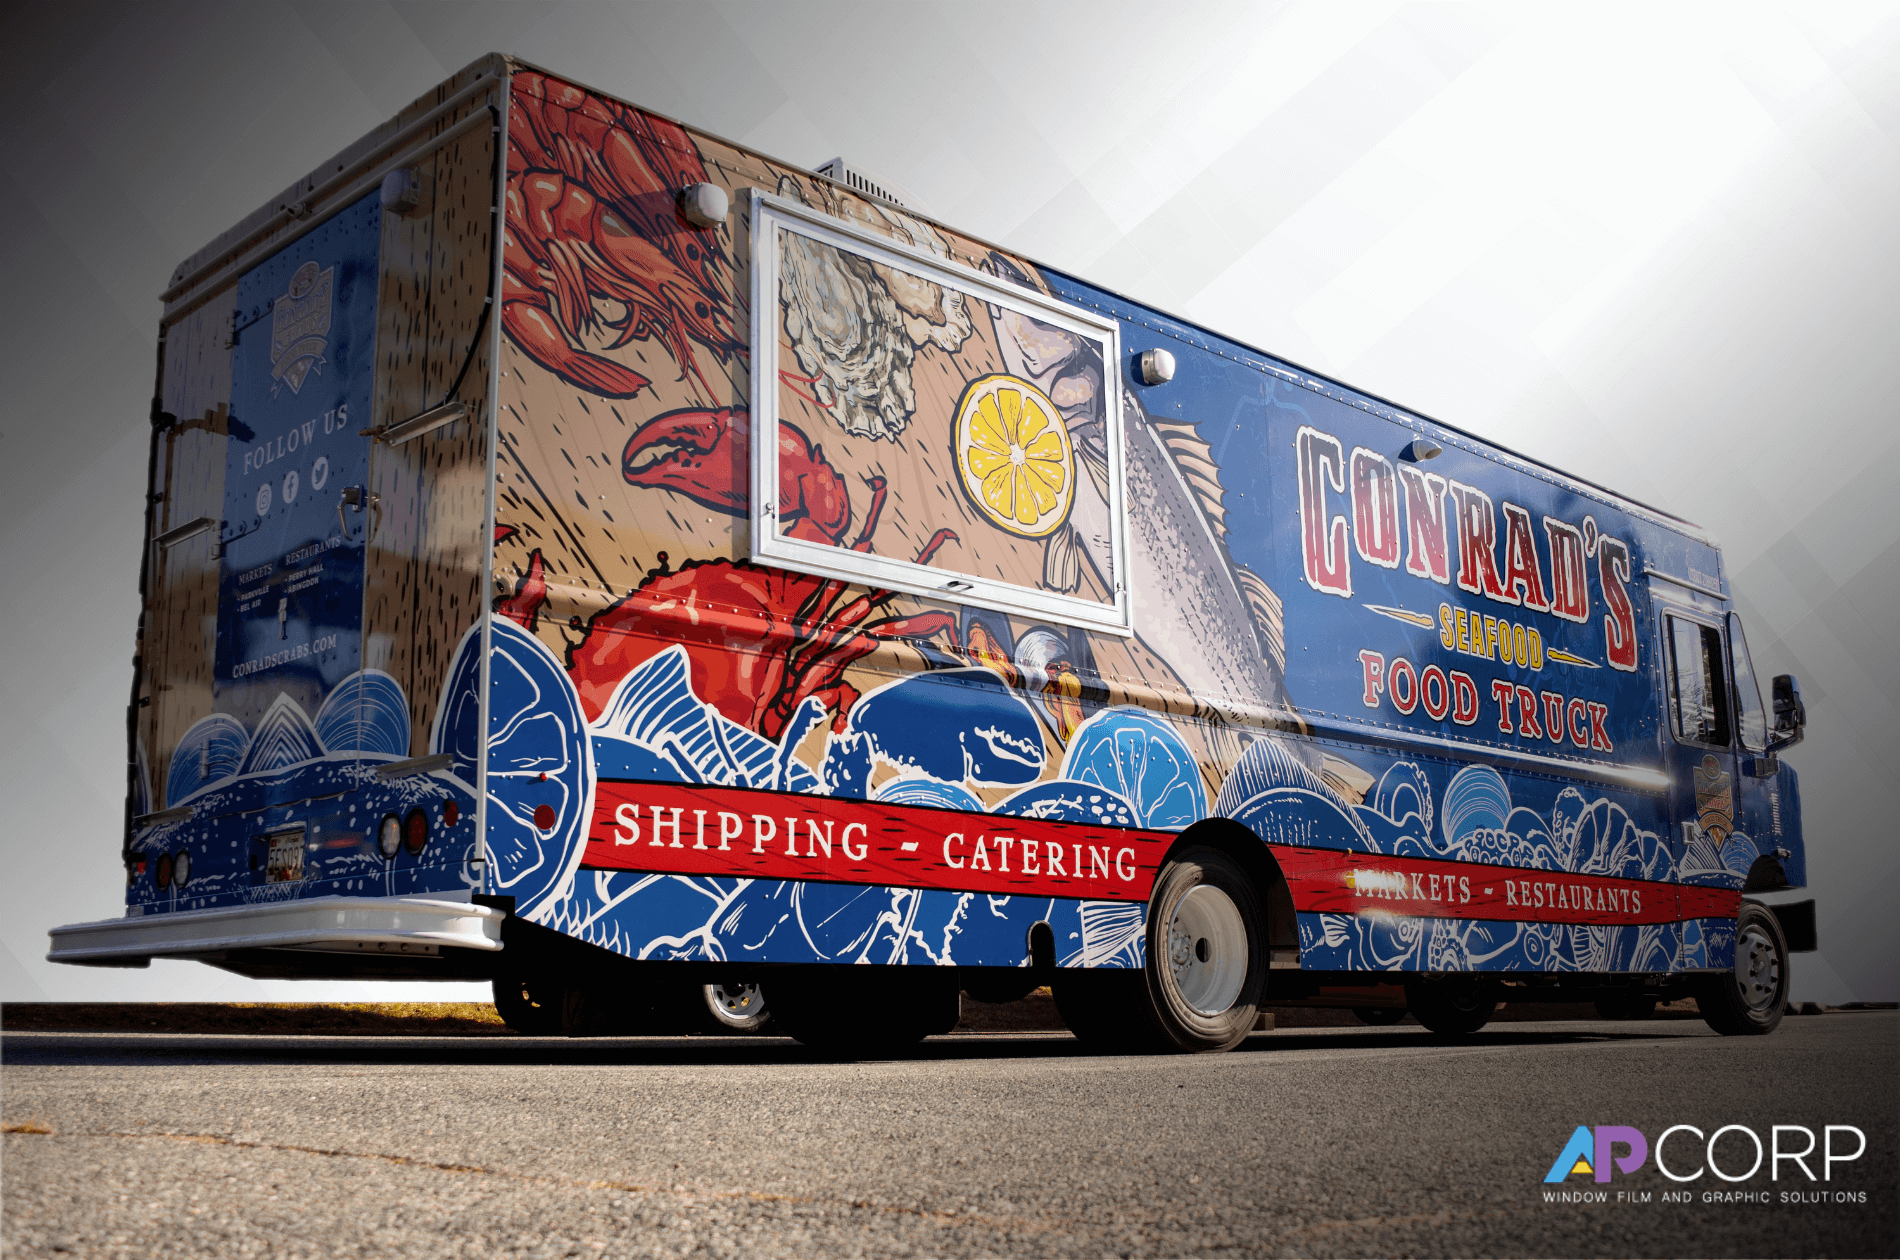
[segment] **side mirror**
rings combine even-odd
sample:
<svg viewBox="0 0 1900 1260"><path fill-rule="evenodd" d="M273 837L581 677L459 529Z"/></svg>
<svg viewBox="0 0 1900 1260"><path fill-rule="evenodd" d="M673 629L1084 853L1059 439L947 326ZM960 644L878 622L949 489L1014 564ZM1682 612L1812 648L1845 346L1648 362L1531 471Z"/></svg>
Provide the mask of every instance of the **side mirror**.
<svg viewBox="0 0 1900 1260"><path fill-rule="evenodd" d="M1775 724L1769 746L1770 752L1793 745L1803 738L1807 718L1796 679L1790 674L1776 675L1772 684Z"/></svg>

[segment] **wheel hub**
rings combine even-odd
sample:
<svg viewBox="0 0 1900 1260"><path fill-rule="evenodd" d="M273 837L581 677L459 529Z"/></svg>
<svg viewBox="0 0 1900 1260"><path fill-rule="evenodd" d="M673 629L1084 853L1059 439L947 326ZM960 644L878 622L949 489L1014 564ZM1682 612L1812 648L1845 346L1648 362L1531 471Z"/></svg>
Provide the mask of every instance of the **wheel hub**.
<svg viewBox="0 0 1900 1260"><path fill-rule="evenodd" d="M1735 977L1743 1002L1753 1011L1765 1011L1777 1000L1781 986L1781 970L1779 957L1773 943L1758 925L1749 925L1737 939L1734 971Z"/></svg>
<svg viewBox="0 0 1900 1260"><path fill-rule="evenodd" d="M1177 904L1170 919L1166 941L1167 971L1180 998L1199 1014L1217 1016L1230 1008L1238 997L1245 982L1248 945L1245 922L1233 900L1219 888L1204 883L1191 889Z"/></svg>
<svg viewBox="0 0 1900 1260"><path fill-rule="evenodd" d="M762 1005L759 986L754 983L740 986L711 985L711 996L721 1009L736 1019L743 1019L755 1014Z"/></svg>

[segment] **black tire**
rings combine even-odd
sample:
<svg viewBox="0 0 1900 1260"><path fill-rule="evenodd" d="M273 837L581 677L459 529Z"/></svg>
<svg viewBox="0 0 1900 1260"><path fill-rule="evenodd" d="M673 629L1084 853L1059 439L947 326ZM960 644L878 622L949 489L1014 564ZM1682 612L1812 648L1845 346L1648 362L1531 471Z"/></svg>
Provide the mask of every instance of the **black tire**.
<svg viewBox="0 0 1900 1260"><path fill-rule="evenodd" d="M1497 1009L1497 1001L1489 988L1481 980L1449 980L1408 982L1406 988L1409 1012L1428 1030L1442 1037L1463 1036L1477 1032L1489 1022Z"/></svg>
<svg viewBox="0 0 1900 1260"><path fill-rule="evenodd" d="M1595 1005L1599 1017L1605 1020L1625 1021L1630 1020L1645 1020L1652 1017L1657 1005L1657 999L1652 995L1630 994L1615 994L1596 998Z"/></svg>
<svg viewBox="0 0 1900 1260"><path fill-rule="evenodd" d="M761 987L755 984L701 985L698 992L704 1010L702 1024L706 1031L721 1034L742 1034L759 1032L771 1019L773 1013L768 1009Z"/></svg>
<svg viewBox="0 0 1900 1260"><path fill-rule="evenodd" d="M772 1016L779 1030L812 1048L845 1055L899 1053L930 1035L950 1032L960 1016L961 992L953 971L919 967L870 966L829 968L771 978Z"/></svg>
<svg viewBox="0 0 1900 1260"><path fill-rule="evenodd" d="M1149 904L1144 992L1147 1000L1136 1008L1145 1018L1147 1037L1165 1050L1195 1053L1225 1052L1243 1041L1255 1026L1267 975L1263 912L1252 881L1233 859L1214 848L1197 847L1184 850L1159 873Z"/></svg>
<svg viewBox="0 0 1900 1260"><path fill-rule="evenodd" d="M566 994L560 987L532 981L521 975L497 976L492 983L493 998L498 1015L510 1030L529 1036L554 1036L563 1033L563 1010Z"/></svg>
<svg viewBox="0 0 1900 1260"><path fill-rule="evenodd" d="M1149 1022L1167 1047L1190 1052L1225 1052L1241 1042L1254 1029L1267 974L1263 914L1252 881L1233 859L1213 848L1188 848L1162 870L1151 895L1145 973Z"/></svg>
<svg viewBox="0 0 1900 1260"><path fill-rule="evenodd" d="M1397 1025L1404 1019L1408 1012L1406 1007L1354 1007L1351 1012L1362 1022L1369 1025L1383 1027Z"/></svg>
<svg viewBox="0 0 1900 1260"><path fill-rule="evenodd" d="M1061 1020L1086 1049L1098 1053L1134 1053L1157 1048L1147 1022L1135 1014L1147 1003L1146 979L1141 971L1130 969L1090 969L1070 968L1057 970L1049 985Z"/></svg>
<svg viewBox="0 0 1900 1260"><path fill-rule="evenodd" d="M1708 1026L1724 1035L1766 1035L1777 1028L1786 1010L1790 978L1787 942L1773 913L1758 903L1743 902L1737 921L1734 965L1730 972L1703 977L1696 991L1697 1004Z"/></svg>
<svg viewBox="0 0 1900 1260"><path fill-rule="evenodd" d="M1090 1050L1103 1053L1174 1052L1221 1052L1239 1044L1254 1028L1267 974L1263 927L1258 897L1249 878L1233 860L1217 849L1197 847L1184 850L1160 872L1149 902L1145 966L1139 971L1123 969L1062 969L1053 976L1050 987L1059 1013L1072 1033Z"/></svg>

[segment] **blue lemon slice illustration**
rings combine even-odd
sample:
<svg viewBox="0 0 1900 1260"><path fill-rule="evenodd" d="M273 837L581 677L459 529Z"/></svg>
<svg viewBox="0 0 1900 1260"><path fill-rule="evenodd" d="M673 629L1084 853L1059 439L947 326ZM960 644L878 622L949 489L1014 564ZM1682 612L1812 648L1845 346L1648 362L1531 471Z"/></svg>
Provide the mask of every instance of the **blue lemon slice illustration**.
<svg viewBox="0 0 1900 1260"><path fill-rule="evenodd" d="M595 779L590 742L578 695L552 652L514 623L501 618L492 623L487 757L488 843L493 891L515 896L517 913L527 917L563 896L584 852ZM479 650L479 637L465 640L464 650Z"/></svg>

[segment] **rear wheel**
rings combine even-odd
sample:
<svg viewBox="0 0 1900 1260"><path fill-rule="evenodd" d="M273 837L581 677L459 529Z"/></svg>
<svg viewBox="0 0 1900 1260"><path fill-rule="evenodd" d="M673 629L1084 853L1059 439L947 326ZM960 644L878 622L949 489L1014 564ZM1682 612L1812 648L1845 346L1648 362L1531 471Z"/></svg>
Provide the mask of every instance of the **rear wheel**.
<svg viewBox="0 0 1900 1260"><path fill-rule="evenodd" d="M1130 969L1090 969L1070 968L1056 971L1049 986L1059 1015L1074 1036L1090 1050L1106 1053L1134 1052L1153 1048L1147 1025L1137 1014L1147 1001L1146 982L1142 972Z"/></svg>
<svg viewBox="0 0 1900 1260"><path fill-rule="evenodd" d="M1399 1024L1405 1017L1408 1012L1404 1007L1354 1007L1351 1012L1363 1023L1374 1026L1391 1026Z"/></svg>
<svg viewBox="0 0 1900 1260"><path fill-rule="evenodd" d="M728 1033L755 1033L771 1019L760 986L753 984L705 985L700 990L709 1031Z"/></svg>
<svg viewBox="0 0 1900 1260"><path fill-rule="evenodd" d="M1219 850L1203 847L1185 850L1159 874L1151 900L1146 973L1149 1021L1165 1047L1194 1053L1231 1050L1253 1030L1266 978L1262 915L1252 881L1235 861Z"/></svg>
<svg viewBox="0 0 1900 1260"><path fill-rule="evenodd" d="M1599 1016L1606 1020L1643 1020L1651 1017L1657 1005L1657 998L1640 994L1616 994L1597 998L1594 1004Z"/></svg>
<svg viewBox="0 0 1900 1260"><path fill-rule="evenodd" d="M1235 861L1215 848L1195 847L1184 850L1160 872L1149 901L1145 966L1140 972L1096 970L1060 972L1052 986L1060 1013L1078 1038L1099 1049L1216 1052L1233 1048L1253 1030L1266 977L1261 911L1252 882Z"/></svg>
<svg viewBox="0 0 1900 1260"><path fill-rule="evenodd" d="M1786 940L1774 915L1758 903L1743 902L1737 924L1734 965L1729 973L1704 977L1695 997L1707 1025L1723 1035L1764 1035L1776 1029L1786 1009L1790 975Z"/></svg>
<svg viewBox="0 0 1900 1260"><path fill-rule="evenodd" d="M830 968L772 978L772 1017L780 1030L811 1047L837 1053L884 1054L898 1052L930 1035L949 1032L960 1017L960 991L954 972L925 967L867 966Z"/></svg>
<svg viewBox="0 0 1900 1260"><path fill-rule="evenodd" d="M524 1035L539 1036L560 1035L564 1030L563 1020L564 990L520 975L497 976L492 983L494 1002L498 1015L509 1028Z"/></svg>
<svg viewBox="0 0 1900 1260"><path fill-rule="evenodd" d="M1461 979L1413 982L1405 985L1409 1010L1423 1027L1440 1036L1461 1036L1475 1033L1488 1023L1496 1011L1497 1003L1489 989L1481 981Z"/></svg>

